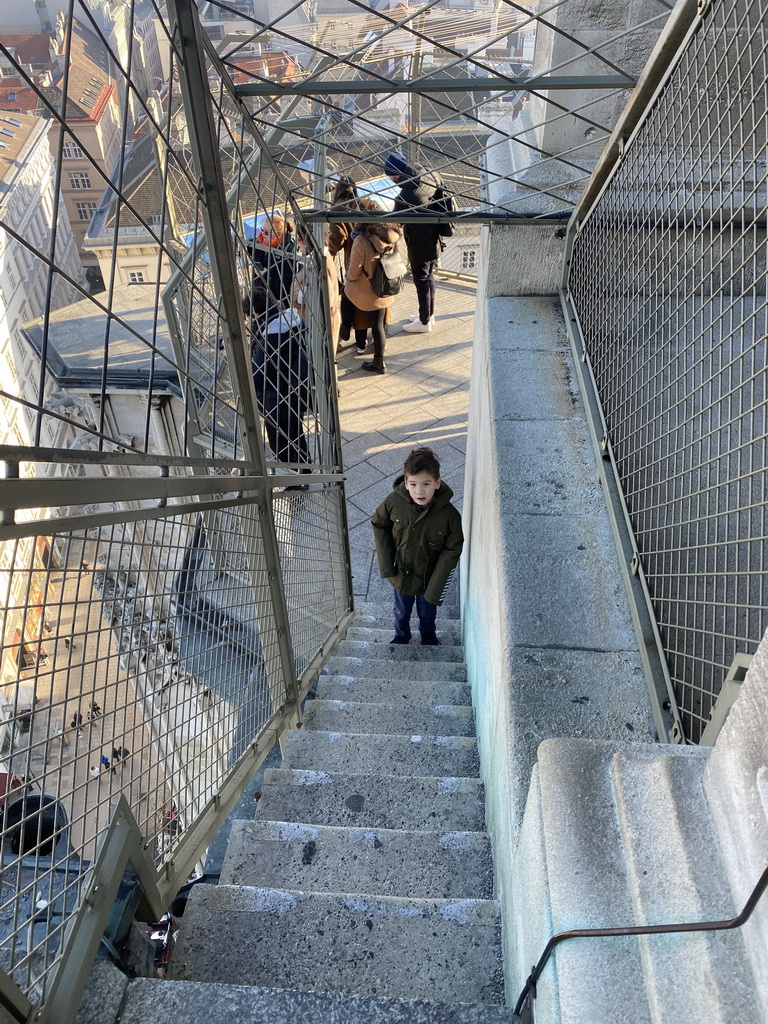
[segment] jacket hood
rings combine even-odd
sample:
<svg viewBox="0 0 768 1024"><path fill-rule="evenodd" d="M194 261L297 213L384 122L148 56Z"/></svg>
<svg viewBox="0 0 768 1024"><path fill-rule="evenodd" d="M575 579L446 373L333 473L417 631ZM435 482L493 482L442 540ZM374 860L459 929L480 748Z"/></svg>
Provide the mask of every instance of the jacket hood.
<svg viewBox="0 0 768 1024"><path fill-rule="evenodd" d="M438 509L443 508L449 504L453 496L453 491L441 477L441 482L440 487L435 494L433 503L427 507ZM404 474L400 474L395 480L393 486L393 490L415 506L411 499L404 482Z"/></svg>
<svg viewBox="0 0 768 1024"><path fill-rule="evenodd" d="M365 234L376 252L381 252L396 246L402 234L399 229L387 224L368 224L366 228Z"/></svg>

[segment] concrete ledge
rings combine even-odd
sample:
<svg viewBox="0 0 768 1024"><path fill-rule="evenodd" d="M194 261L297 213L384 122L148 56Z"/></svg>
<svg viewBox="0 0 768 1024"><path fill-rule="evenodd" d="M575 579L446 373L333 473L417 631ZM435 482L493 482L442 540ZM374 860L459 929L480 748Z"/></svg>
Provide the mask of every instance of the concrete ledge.
<svg viewBox="0 0 768 1024"><path fill-rule="evenodd" d="M476 321L466 472L464 530L467 540L461 566L463 637L476 714L482 776L486 787L487 826L494 842L497 897L501 900L505 934L514 935L517 924L516 897L509 853L516 845L538 744L544 739L573 736L592 739L651 741L654 733L643 671L626 595L559 301L554 295L499 297L495 282L481 282ZM510 979L519 977L518 964L507 962ZM534 264L540 255L535 245L526 257ZM494 254L494 227L489 235L489 259Z"/></svg>

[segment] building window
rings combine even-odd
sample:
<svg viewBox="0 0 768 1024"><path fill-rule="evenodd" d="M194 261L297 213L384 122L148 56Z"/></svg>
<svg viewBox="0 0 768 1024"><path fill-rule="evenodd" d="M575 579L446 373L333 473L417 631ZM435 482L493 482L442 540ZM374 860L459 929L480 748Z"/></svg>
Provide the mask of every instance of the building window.
<svg viewBox="0 0 768 1024"><path fill-rule="evenodd" d="M11 289L15 289L17 284L15 276L9 265L6 272L9 284L10 284Z"/></svg>
<svg viewBox="0 0 768 1024"><path fill-rule="evenodd" d="M14 91L10 91L7 95L7 100L13 103L16 99L16 92Z"/></svg>
<svg viewBox="0 0 768 1024"><path fill-rule="evenodd" d="M461 270L474 270L477 266L477 250L473 249L465 249L461 251Z"/></svg>
<svg viewBox="0 0 768 1024"><path fill-rule="evenodd" d="M92 187L90 177L86 172L70 172L69 175L70 186L74 189L89 189Z"/></svg>
<svg viewBox="0 0 768 1024"><path fill-rule="evenodd" d="M79 220L86 221L90 220L97 207L96 202L77 202L76 207Z"/></svg>
<svg viewBox="0 0 768 1024"><path fill-rule="evenodd" d="M128 271L128 279L129 283L145 283L146 281L143 271L139 270L134 270L132 271Z"/></svg>
<svg viewBox="0 0 768 1024"><path fill-rule="evenodd" d="M75 158L82 158L84 155L83 150L75 143L71 141L65 141L63 144L63 157L68 159Z"/></svg>

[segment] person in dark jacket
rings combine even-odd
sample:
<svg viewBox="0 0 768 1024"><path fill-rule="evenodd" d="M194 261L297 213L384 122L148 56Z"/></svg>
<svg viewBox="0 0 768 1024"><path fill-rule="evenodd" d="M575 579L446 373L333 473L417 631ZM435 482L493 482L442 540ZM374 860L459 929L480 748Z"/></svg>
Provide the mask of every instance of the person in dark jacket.
<svg viewBox="0 0 768 1024"><path fill-rule="evenodd" d="M436 613L449 579L459 560L463 546L460 512L451 504L452 490L441 480L439 460L428 447L420 447L411 451L405 462L403 474L395 480L392 492L379 506L371 519L381 577L389 579L395 589L394 602L395 635L391 644L408 644L411 638L410 617L416 602L422 646L440 645L435 630Z"/></svg>
<svg viewBox="0 0 768 1024"><path fill-rule="evenodd" d="M297 311L291 308L270 320L262 330L255 322L252 328L252 366L257 399L264 420L268 441L277 462L308 464L311 460L305 434L304 418L310 408L309 365L306 350L306 329Z"/></svg>
<svg viewBox="0 0 768 1024"><path fill-rule="evenodd" d="M431 332L434 318L435 292L436 288L434 276L442 246L437 222L409 223L403 225L410 267L416 289L419 306L419 313L403 326L403 330L414 333ZM394 202L394 212L413 210L427 211L435 198L442 179L434 172L430 172L417 165L410 164L400 152L392 152L384 160L385 172L393 182L400 185L400 191Z"/></svg>
<svg viewBox="0 0 768 1024"><path fill-rule="evenodd" d="M256 237L256 241L265 248L249 247L252 256L254 273L250 295L244 300L243 308L246 315L273 315L290 301L292 284L297 262L297 251L294 239L294 222L275 212L266 218Z"/></svg>

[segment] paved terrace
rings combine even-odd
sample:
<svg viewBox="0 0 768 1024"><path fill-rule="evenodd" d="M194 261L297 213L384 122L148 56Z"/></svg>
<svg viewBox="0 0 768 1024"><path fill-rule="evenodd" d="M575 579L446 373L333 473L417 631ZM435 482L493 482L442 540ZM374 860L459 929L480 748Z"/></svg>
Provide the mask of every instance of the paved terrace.
<svg viewBox="0 0 768 1024"><path fill-rule="evenodd" d="M391 584L379 578L369 518L390 490L411 448L424 444L432 447L441 462L441 474L454 493L454 504L462 512L470 379L476 293L475 282L439 275L432 333L410 334L402 331L402 322L417 309L415 288L409 280L393 304L385 358L387 373L382 376L359 369L363 360L372 358L372 345L364 357L357 356L353 342L337 357L341 422L355 602L389 600L392 592ZM455 586L438 615L438 633L441 613L459 614Z"/></svg>

